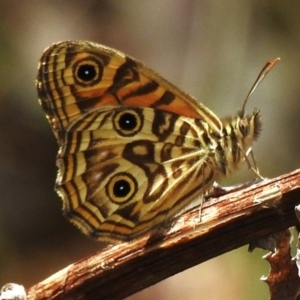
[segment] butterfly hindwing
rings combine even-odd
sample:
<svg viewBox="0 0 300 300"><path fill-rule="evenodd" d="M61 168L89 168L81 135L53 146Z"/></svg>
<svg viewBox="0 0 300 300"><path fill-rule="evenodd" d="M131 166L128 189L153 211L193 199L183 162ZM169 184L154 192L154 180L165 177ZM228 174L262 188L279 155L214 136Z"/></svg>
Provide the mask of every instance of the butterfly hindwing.
<svg viewBox="0 0 300 300"><path fill-rule="evenodd" d="M166 112L158 111L151 108L125 107L103 107L84 115L71 125L66 132L57 161L60 172L57 182L57 189L64 199L64 207L65 215L81 228L84 232L95 237L102 236L112 237L116 239L130 239L156 226L182 209L190 199L202 194L202 187L213 180L214 174L212 170L205 169L201 163L207 161L208 151L199 151L199 127L193 119Z"/></svg>

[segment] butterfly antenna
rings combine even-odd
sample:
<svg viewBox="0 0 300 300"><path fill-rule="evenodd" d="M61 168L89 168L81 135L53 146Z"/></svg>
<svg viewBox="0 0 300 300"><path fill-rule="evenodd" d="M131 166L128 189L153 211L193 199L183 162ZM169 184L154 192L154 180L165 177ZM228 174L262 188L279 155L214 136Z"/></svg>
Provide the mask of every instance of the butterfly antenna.
<svg viewBox="0 0 300 300"><path fill-rule="evenodd" d="M274 66L280 59L279 57L271 61L268 61L261 71L254 83L249 92L243 104L243 106L241 112L241 117L243 118L245 115L245 108L249 98L250 98L253 93L257 87L261 82L267 74Z"/></svg>

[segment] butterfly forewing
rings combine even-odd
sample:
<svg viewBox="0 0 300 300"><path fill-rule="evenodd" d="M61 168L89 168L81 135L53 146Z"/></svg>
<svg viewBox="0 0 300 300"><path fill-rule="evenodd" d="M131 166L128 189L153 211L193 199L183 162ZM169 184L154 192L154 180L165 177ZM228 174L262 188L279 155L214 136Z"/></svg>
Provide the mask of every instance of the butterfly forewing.
<svg viewBox="0 0 300 300"><path fill-rule="evenodd" d="M49 47L44 53L40 61L38 80L38 91L42 106L50 118L54 117L57 122L57 130L64 130L83 113L95 108L111 105L125 105L149 107L173 112L177 114L209 121L212 130L220 131L222 125L219 119L208 109L148 68L139 62L115 50L89 42L62 42ZM86 74L93 67L95 75L91 81Z"/></svg>
<svg viewBox="0 0 300 300"><path fill-rule="evenodd" d="M59 143L60 148L57 159L59 171L56 183L56 189L63 199L65 215L85 233L97 239L114 242L133 239L160 226L199 196L203 196L218 176L227 174L236 169L244 159L242 153L250 147L257 134L253 134L260 125L258 112L243 118L238 117L221 121L214 113L142 64L118 51L94 43L69 41L55 44L47 49L40 60L37 83L37 87L40 101Z"/></svg>

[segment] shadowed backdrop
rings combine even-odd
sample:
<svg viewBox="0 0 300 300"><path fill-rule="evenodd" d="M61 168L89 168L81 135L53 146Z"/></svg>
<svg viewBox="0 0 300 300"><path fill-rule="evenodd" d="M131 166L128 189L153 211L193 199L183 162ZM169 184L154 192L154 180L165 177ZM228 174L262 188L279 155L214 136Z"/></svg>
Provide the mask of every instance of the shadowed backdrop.
<svg viewBox="0 0 300 300"><path fill-rule="evenodd" d="M289 2L265 0L253 0L245 2L234 0L223 2L218 1L156 0L150 2L134 0L126 1L109 0L105 1L41 1L35 0L23 1L11 0L0 2L0 287L9 282L15 282L29 287L69 264L90 255L105 246L86 237L64 219L61 210L62 202L53 189L56 174L55 159L58 147L44 113L38 103L35 82L37 64L43 50L54 42L73 39L91 40L118 49L140 60L209 107L219 116L235 115L265 62L279 56L281 60L258 88L247 105L247 111L252 112L255 106L261 110L263 125L262 134L254 146L254 151L262 176L274 177L300 167L300 141L299 137L300 119L300 70L300 3L294 0ZM258 250L251 254L243 247L181 273L135 295L129 299L224 299L266 299L268 294L267 285L259 281L260 276L268 274L268 264L260 258L265 252ZM245 168L221 184L239 183L253 178L253 174Z"/></svg>

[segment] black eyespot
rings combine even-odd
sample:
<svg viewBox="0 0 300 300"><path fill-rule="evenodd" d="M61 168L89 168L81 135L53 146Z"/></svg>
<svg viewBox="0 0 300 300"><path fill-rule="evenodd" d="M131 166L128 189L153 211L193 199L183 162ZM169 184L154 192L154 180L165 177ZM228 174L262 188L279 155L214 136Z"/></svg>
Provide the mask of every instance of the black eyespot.
<svg viewBox="0 0 300 300"><path fill-rule="evenodd" d="M90 56L88 56L84 58L75 62L73 66L74 82L79 85L85 87L89 87L97 84L102 80L103 72L103 64L101 60L96 57Z"/></svg>
<svg viewBox="0 0 300 300"><path fill-rule="evenodd" d="M117 132L119 135L129 137L133 136L138 133L141 129L143 125L143 123L144 117L142 113L142 109L131 109L127 108L127 109L118 110L113 117L113 122L114 128Z"/></svg>
<svg viewBox="0 0 300 300"><path fill-rule="evenodd" d="M131 113L125 113L121 115L118 122L119 123L119 127L124 130L128 131L132 131L137 125L137 120L135 115Z"/></svg>
<svg viewBox="0 0 300 300"><path fill-rule="evenodd" d="M130 192L130 185L128 181L122 179L117 181L116 181L113 186L113 193L115 197L122 198L126 197Z"/></svg>
<svg viewBox="0 0 300 300"><path fill-rule="evenodd" d="M86 64L79 66L79 67L77 71L77 77L83 81L84 81L88 82L93 80L96 77L97 73L95 69L95 66L87 64Z"/></svg>
<svg viewBox="0 0 300 300"><path fill-rule="evenodd" d="M106 186L106 193L109 199L113 202L117 204L123 204L131 200L137 192L138 188L137 180L130 174L125 172L121 172L113 176L109 181Z"/></svg>

